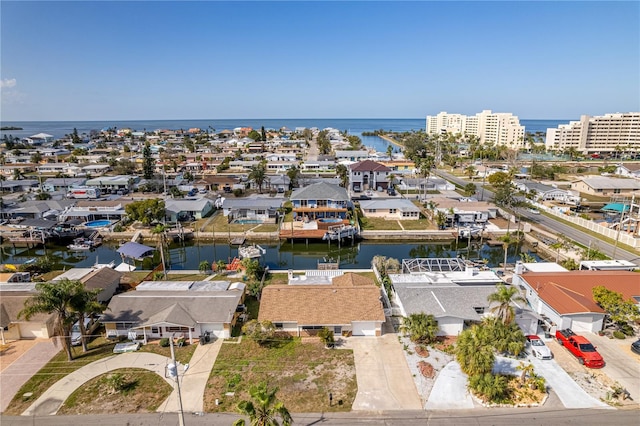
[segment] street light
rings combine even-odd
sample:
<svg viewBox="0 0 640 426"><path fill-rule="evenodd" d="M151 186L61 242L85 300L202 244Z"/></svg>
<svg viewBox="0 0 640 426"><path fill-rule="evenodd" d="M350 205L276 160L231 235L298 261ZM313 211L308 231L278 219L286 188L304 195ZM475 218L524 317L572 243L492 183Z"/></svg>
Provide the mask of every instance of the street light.
<svg viewBox="0 0 640 426"><path fill-rule="evenodd" d="M175 334L172 334L169 340L170 342L170 350L172 361L173 362L167 365L167 372L168 376L175 379L176 383L176 388L178 396L179 410L178 414L179 416L179 425L184 426L184 417L182 401L181 394L179 373L177 369L177 362L175 357L174 344L173 340ZM184 365L185 373L188 368L188 364Z"/></svg>

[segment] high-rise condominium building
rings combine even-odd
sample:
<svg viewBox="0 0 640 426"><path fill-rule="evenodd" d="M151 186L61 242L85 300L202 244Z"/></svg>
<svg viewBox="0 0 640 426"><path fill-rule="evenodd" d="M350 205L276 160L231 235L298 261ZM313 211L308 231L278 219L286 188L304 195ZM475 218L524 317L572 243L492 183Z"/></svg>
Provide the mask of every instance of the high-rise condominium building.
<svg viewBox="0 0 640 426"><path fill-rule="evenodd" d="M606 114L602 116L594 116L582 115L579 121L572 121L568 124L561 125L557 128L548 128L546 135L546 150L554 150L565 151L572 148L583 154L623 151L636 152L640 151L640 112Z"/></svg>
<svg viewBox="0 0 640 426"><path fill-rule="evenodd" d="M494 113L490 110L485 110L473 116L469 116L458 114L449 114L445 112L441 112L435 116L427 116L426 121L426 129L428 134L449 133L457 133L477 136L482 144L491 143L498 145L506 145L512 148L517 149L524 147L524 143L525 127L520 125L518 117L508 113Z"/></svg>

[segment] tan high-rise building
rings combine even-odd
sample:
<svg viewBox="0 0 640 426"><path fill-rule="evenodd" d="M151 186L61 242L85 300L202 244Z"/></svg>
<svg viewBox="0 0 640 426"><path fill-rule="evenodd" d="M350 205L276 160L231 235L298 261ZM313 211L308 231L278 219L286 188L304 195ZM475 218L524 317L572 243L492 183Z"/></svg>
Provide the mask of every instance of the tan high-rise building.
<svg viewBox="0 0 640 426"><path fill-rule="evenodd" d="M556 128L547 128L546 141L547 150L565 151L572 148L583 154L625 152L640 152L640 112L625 113L606 114L602 116L594 116L582 115L579 121L572 121L568 124L561 125Z"/></svg>
<svg viewBox="0 0 640 426"><path fill-rule="evenodd" d="M451 133L457 133L477 136L482 144L490 143L498 145L505 145L515 149L519 149L524 147L524 143L525 127L520 125L518 117L508 113L494 113L490 110L485 110L473 116L469 116L458 114L449 114L445 112L441 112L435 116L427 116L426 121L426 130L428 134Z"/></svg>

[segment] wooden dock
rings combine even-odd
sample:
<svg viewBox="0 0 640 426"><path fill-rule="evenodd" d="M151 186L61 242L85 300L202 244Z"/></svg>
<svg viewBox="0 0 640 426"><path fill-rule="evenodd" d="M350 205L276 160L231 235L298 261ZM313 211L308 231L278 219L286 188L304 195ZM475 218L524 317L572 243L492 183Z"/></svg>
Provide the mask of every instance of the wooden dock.
<svg viewBox="0 0 640 426"><path fill-rule="evenodd" d="M241 245L245 243L246 237L244 236L239 236L241 237L236 237L232 238L229 240L229 244L234 245Z"/></svg>

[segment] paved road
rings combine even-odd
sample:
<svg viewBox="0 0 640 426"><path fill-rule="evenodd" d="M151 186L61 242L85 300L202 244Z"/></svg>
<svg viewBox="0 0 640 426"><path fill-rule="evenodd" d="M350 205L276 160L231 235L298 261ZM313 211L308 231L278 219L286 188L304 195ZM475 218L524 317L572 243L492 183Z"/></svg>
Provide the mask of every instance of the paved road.
<svg viewBox="0 0 640 426"><path fill-rule="evenodd" d="M48 340L39 342L34 345L22 355L16 359L0 373L0 412L4 412L8 406L16 392L36 373L45 365L61 350L61 347L54 338Z"/></svg>
<svg viewBox="0 0 640 426"><path fill-rule="evenodd" d="M518 212L525 218L538 225L546 227L556 233L564 234L569 238L586 246L596 242L600 251L611 257L613 256L614 249L614 245L597 238L554 219L540 214L533 214L521 208ZM640 253L629 252L619 247L616 250L616 259L636 261L640 258ZM438 175L450 181L464 186L470 182L462 179L443 171L437 171ZM484 199L487 200L493 198L493 193L487 189L484 189ZM481 182L474 182L478 190L477 195L482 194L482 186Z"/></svg>
<svg viewBox="0 0 640 426"><path fill-rule="evenodd" d="M349 337L344 347L353 350L358 390L352 409L356 411L362 410L367 411L374 410L378 411L395 410L421 410L422 405L400 344L395 333L390 333L377 338L367 337Z"/></svg>
<svg viewBox="0 0 640 426"><path fill-rule="evenodd" d="M311 413L293 414L294 425L319 425L346 426L355 425L378 426L410 426L471 425L475 426L488 425L510 426L516 424L520 426L559 425L572 425L591 426L614 425L618 426L638 425L638 410L594 410L582 409L578 410L558 409L551 410L536 408L510 409L496 408L487 409L481 408L472 410L440 411L399 411L370 414L358 413ZM177 414L127 414L109 415L14 417L0 416L0 423L4 426L26 426L30 425L47 426L66 426L74 424L108 426L115 425L166 426L178 424ZM230 425L240 417L235 414L207 414L203 416L185 416L185 424L190 426L201 425Z"/></svg>

